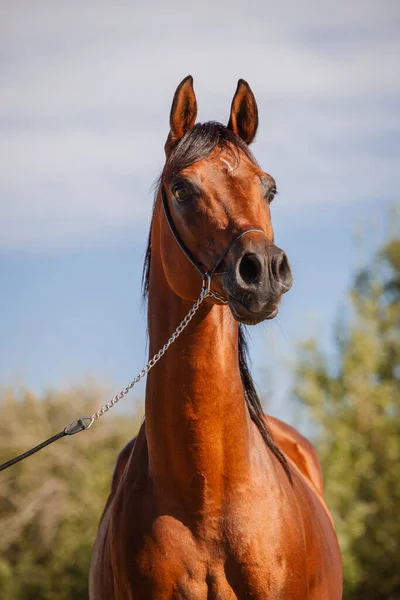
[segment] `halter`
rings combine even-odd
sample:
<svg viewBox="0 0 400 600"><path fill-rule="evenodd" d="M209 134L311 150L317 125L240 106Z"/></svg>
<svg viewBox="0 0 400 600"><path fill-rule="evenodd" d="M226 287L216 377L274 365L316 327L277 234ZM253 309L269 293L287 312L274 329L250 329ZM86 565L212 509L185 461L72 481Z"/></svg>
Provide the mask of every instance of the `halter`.
<svg viewBox="0 0 400 600"><path fill-rule="evenodd" d="M250 232L260 232L266 234L261 228L248 228L241 232L232 240L218 257L213 267L207 272L203 267L192 255L183 242L173 222L164 188L162 186L161 190L163 207L166 218L174 238L182 251L191 263L201 275L203 283L199 297L164 345L148 362L131 382L103 406L90 416L80 418L66 427L59 433L24 453L0 465L0 472L37 452L48 445L65 436L74 435L91 427L95 421L106 413L134 387L156 364L191 321L204 299L211 296L225 304L229 303L226 298L211 289L211 281L216 269L228 252L241 237Z"/></svg>
<svg viewBox="0 0 400 600"><path fill-rule="evenodd" d="M161 189L162 202L165 215L169 226L175 240L182 251L193 266L194 266L201 276L203 281L203 288L207 289L209 295L213 296L225 304L229 303L225 297L211 289L211 281L215 271L224 258L236 243L241 238L248 233L253 232L259 232L266 235L262 229L254 227L248 228L244 230L234 237L218 257L213 267L207 271L203 267L201 263L195 259L184 243L173 221L171 213L169 208L168 201L164 186L162 186Z"/></svg>

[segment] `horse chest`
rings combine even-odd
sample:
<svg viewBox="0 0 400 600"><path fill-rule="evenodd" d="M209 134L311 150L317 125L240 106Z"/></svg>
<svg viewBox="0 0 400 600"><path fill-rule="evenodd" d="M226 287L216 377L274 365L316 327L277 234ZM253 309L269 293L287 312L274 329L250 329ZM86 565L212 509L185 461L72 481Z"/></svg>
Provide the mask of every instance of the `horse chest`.
<svg viewBox="0 0 400 600"><path fill-rule="evenodd" d="M292 531L290 547L285 549L275 526L268 525L268 518L261 525L254 509L251 514L228 514L218 523L211 523L196 531L179 520L167 515L161 515L153 521L150 531L142 537L144 542L134 562L131 585L134 600L149 598L156 600L225 600L253 598L283 599L287 598L303 600L308 597L305 564L300 532Z"/></svg>

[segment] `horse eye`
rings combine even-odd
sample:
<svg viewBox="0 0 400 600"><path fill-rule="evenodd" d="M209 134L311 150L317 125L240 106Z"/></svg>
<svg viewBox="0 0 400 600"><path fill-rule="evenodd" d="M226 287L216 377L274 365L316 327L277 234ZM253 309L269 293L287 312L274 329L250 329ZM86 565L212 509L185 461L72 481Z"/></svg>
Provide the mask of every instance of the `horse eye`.
<svg viewBox="0 0 400 600"><path fill-rule="evenodd" d="M190 190L185 186L180 183L181 184L174 185L171 190L175 198L179 201L183 201L187 199L190 195Z"/></svg>
<svg viewBox="0 0 400 600"><path fill-rule="evenodd" d="M267 198L266 198L269 204L273 201L277 193L277 189L275 188L273 188L269 190L267 194Z"/></svg>

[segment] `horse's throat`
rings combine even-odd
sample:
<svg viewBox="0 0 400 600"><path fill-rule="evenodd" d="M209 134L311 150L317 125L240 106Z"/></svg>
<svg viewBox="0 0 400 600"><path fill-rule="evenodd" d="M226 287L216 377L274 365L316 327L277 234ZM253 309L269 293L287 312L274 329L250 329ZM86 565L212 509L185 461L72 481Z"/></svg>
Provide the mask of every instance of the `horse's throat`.
<svg viewBox="0 0 400 600"><path fill-rule="evenodd" d="M164 494L169 492L185 502L202 503L222 501L226 486L236 485L240 478L248 474L248 440L250 420L245 402L238 361L238 327L227 306L214 306L204 303L187 328L170 347L157 366L149 373L146 390L146 429L149 452L150 475L162 489ZM164 279L158 277L157 281L150 281L149 316L150 355L162 346L187 313L191 304L177 297L171 290Z"/></svg>

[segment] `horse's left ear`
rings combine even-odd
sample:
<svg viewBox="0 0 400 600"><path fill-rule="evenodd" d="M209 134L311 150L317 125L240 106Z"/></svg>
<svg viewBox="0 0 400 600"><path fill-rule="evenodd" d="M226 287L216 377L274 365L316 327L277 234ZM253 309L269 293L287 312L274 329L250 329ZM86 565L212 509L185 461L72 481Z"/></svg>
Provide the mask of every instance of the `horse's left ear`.
<svg viewBox="0 0 400 600"><path fill-rule="evenodd" d="M193 87L193 79L190 74L179 84L175 92L170 114L170 131L165 146L165 151L168 156L174 145L183 137L186 132L194 126L197 115L197 103Z"/></svg>
<svg viewBox="0 0 400 600"><path fill-rule="evenodd" d="M240 78L232 103L231 108L230 119L227 127L242 138L248 145L253 141L257 131L258 125L258 113L257 104L253 93L247 82Z"/></svg>

